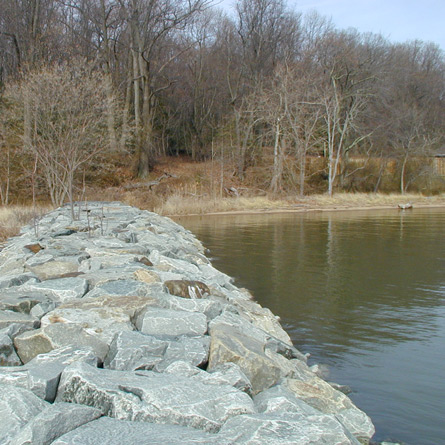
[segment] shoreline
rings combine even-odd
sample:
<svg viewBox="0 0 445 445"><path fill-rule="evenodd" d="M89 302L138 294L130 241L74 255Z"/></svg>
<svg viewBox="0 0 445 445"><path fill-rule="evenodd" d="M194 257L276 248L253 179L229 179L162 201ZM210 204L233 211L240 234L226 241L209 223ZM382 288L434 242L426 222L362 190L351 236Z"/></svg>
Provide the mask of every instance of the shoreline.
<svg viewBox="0 0 445 445"><path fill-rule="evenodd" d="M261 208L255 209L235 210L219 211L200 213L168 214L162 215L171 218L173 218L204 216L239 215L252 215L271 214L294 213L338 212L355 211L380 210L408 211L412 210L433 208L436 209L445 208L445 202L440 204L413 204L413 208L404 210L392 205L354 206L322 207L298 208Z"/></svg>

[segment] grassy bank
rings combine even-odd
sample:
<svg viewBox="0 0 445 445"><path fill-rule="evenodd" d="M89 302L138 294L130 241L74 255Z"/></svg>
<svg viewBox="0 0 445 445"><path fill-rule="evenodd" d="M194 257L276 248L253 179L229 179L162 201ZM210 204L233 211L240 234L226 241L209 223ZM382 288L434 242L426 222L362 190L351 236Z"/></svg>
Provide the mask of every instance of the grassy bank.
<svg viewBox="0 0 445 445"><path fill-rule="evenodd" d="M349 193L339 193L331 197L324 195L313 195L305 197L284 197L280 198L266 197L248 197L213 199L204 197L199 199L178 195L173 195L169 197L160 205L153 209L158 213L166 216L237 212L257 212L302 211L321 211L372 208L397 208L399 204L411 203L415 207L431 207L436 206L445 207L445 194L429 197L416 194L401 195L397 194L385 195L381 194Z"/></svg>

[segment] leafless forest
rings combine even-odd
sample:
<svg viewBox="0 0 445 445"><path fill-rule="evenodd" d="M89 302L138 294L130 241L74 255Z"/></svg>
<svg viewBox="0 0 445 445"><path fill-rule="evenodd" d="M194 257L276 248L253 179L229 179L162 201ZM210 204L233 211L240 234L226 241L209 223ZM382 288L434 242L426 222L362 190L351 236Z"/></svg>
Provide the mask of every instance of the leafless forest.
<svg viewBox="0 0 445 445"><path fill-rule="evenodd" d="M100 175L102 164L117 182L124 162L131 171L132 178L147 179L159 158L180 157L200 162L211 160L227 170L242 184L251 168L258 168L262 186L273 193L290 192L302 195L316 190L333 194L336 190L357 191L421 191L432 194L444 189L444 175L440 170L440 154L445 155L445 58L443 50L433 43L417 41L392 43L379 35L336 29L329 20L315 13L303 16L280 0L238 0L231 14L205 0L0 0L0 186L2 205L22 194L45 193L55 205L75 198L85 184Z"/></svg>

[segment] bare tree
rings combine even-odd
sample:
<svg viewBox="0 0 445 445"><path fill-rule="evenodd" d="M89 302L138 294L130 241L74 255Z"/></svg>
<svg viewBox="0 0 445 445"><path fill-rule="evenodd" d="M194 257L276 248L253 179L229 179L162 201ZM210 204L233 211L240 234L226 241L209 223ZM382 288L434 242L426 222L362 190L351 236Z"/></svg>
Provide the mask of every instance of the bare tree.
<svg viewBox="0 0 445 445"><path fill-rule="evenodd" d="M107 87L100 72L90 72L90 66L81 60L74 63L58 65L29 73L25 81L7 90L6 95L14 100L29 104L31 112L32 130L29 148L37 158L42 174L46 182L53 205L60 206L67 197L71 205L73 218L75 217L73 205L75 194L75 179L80 167L88 162L98 153L107 148L106 127L107 103L108 105Z"/></svg>

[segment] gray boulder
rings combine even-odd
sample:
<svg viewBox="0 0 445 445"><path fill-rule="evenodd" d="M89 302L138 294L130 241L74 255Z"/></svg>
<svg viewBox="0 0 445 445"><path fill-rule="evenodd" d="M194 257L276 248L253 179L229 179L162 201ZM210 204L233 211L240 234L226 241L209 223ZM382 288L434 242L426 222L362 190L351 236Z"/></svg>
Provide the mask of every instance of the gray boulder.
<svg viewBox="0 0 445 445"><path fill-rule="evenodd" d="M25 314L8 310L0 311L0 329L6 328L13 324L18 324L29 329L34 329L38 327L40 323L38 319L27 314Z"/></svg>
<svg viewBox="0 0 445 445"><path fill-rule="evenodd" d="M8 334L8 328L0 330L0 366L18 366L22 364L15 350L12 339Z"/></svg>
<svg viewBox="0 0 445 445"><path fill-rule="evenodd" d="M9 385L0 384L0 443L7 444L11 439L24 425L48 406L48 404L39 398L30 391L22 388Z"/></svg>
<svg viewBox="0 0 445 445"><path fill-rule="evenodd" d="M311 444L342 445L359 445L358 441L346 431L342 424L332 416L322 414L305 416L292 413L268 414L262 413L261 414L241 415L227 421L218 434L218 438L233 443L256 445L307 445Z"/></svg>
<svg viewBox="0 0 445 445"><path fill-rule="evenodd" d="M299 368L299 379L286 379L284 384L294 394L309 405L323 413L335 415L355 437L366 440L370 439L374 435L375 429L370 418L363 412L357 408L347 396L334 388L309 370L305 371Z"/></svg>
<svg viewBox="0 0 445 445"><path fill-rule="evenodd" d="M10 445L22 445L29 444L48 445L61 436L81 426L98 418L102 415L99 410L87 406L68 403L55 403L47 407L28 422L10 441Z"/></svg>
<svg viewBox="0 0 445 445"><path fill-rule="evenodd" d="M0 291L0 310L8 310L32 315L31 310L37 305L43 302L52 301L46 296L44 292L27 292L20 288L12 287L14 288L4 289Z"/></svg>
<svg viewBox="0 0 445 445"><path fill-rule="evenodd" d="M237 364L252 384L252 393L256 394L274 385L281 379L293 371L292 365L283 357L277 354L273 357L267 355L265 349L265 344L256 338L251 337L244 332L235 327L221 324L213 327L211 330L211 338L208 369L210 371L227 362L232 362ZM281 366L280 359L286 362Z"/></svg>
<svg viewBox="0 0 445 445"><path fill-rule="evenodd" d="M8 288L18 286L20 286L25 283L30 281L33 282L37 282L38 280L37 276L31 273L24 273L16 274L7 274L0 276L0 289Z"/></svg>
<svg viewBox="0 0 445 445"><path fill-rule="evenodd" d="M123 279L121 280L107 281L106 283L98 285L84 296L93 298L95 297L110 296L145 296L147 293L147 284L135 280L129 279ZM133 272L133 270L130 271L129 274Z"/></svg>
<svg viewBox="0 0 445 445"><path fill-rule="evenodd" d="M27 269L33 273L41 280L46 280L59 278L63 275L74 273L78 272L79 267L79 263L74 260L69 261L55 260L53 259L52 255L42 255L42 263L36 263L38 253L35 257L27 261L26 265Z"/></svg>
<svg viewBox="0 0 445 445"><path fill-rule="evenodd" d="M164 355L167 349L169 342L155 337L143 334L139 332L120 332L114 338L110 346L109 352L104 362L104 367L111 369L123 371L130 371L139 369L152 370L157 363L163 360Z"/></svg>
<svg viewBox="0 0 445 445"><path fill-rule="evenodd" d="M171 363L180 360L189 363L193 366L200 366L206 363L208 359L209 344L210 340L207 336L199 337L193 337L183 336L175 338L165 338L147 335L140 332L121 332L115 336L110 346L109 352L103 365L107 368L118 370L136 370L141 369L162 371Z"/></svg>
<svg viewBox="0 0 445 445"><path fill-rule="evenodd" d="M129 372L98 369L83 363L76 363L66 368L62 375L56 400L85 404L98 408L106 415L124 420L135 420L149 422L177 424L205 430L211 432L216 432L228 418L242 414L254 412L253 402L248 395L227 385L209 385L176 375L160 374L148 371L141 371L136 374Z"/></svg>
<svg viewBox="0 0 445 445"><path fill-rule="evenodd" d="M84 278L76 277L69 277L65 278L50 279L40 283L31 284L25 283L20 289L26 292L32 291L43 292L49 297L60 302L64 302L71 299L82 298L88 290L88 283Z"/></svg>
<svg viewBox="0 0 445 445"><path fill-rule="evenodd" d="M97 366L97 359L92 350L87 348L77 349L70 347L66 347L51 351L50 353L39 355L23 366L15 367L0 368L0 383L5 384L10 384L28 389L40 398L50 402L54 402L61 374L65 367L77 361L83 361L93 366Z"/></svg>

